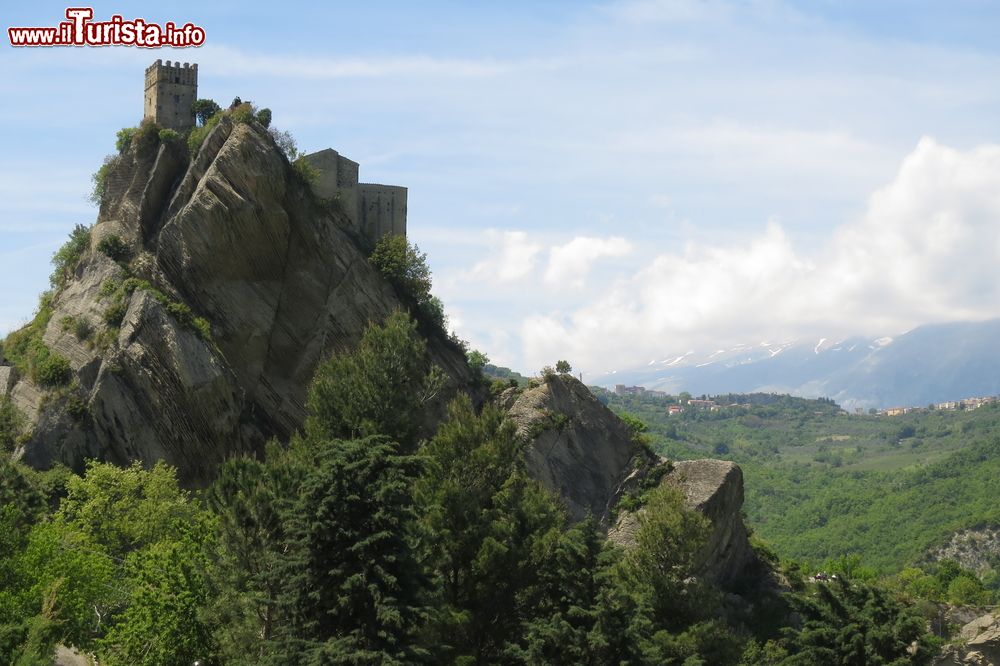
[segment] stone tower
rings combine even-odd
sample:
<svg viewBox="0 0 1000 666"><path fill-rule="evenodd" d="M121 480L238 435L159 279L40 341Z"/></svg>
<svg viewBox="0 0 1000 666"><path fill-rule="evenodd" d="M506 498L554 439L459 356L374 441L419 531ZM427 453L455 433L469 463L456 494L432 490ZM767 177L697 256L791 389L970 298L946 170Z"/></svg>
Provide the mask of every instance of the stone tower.
<svg viewBox="0 0 1000 666"><path fill-rule="evenodd" d="M162 127L177 130L184 130L194 126L194 116L191 105L197 100L197 64L175 62L173 66L169 60L165 64L159 59L145 70L145 86L144 119L152 120Z"/></svg>

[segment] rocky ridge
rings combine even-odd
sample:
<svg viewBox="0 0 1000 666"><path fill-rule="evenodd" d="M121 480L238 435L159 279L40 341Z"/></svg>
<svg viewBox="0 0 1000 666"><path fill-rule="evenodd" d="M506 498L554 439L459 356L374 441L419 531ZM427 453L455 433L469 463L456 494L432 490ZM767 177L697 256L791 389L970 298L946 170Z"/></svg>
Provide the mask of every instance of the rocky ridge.
<svg viewBox="0 0 1000 666"><path fill-rule="evenodd" d="M633 472L649 467L653 461L634 443L626 425L594 397L587 387L570 375L552 375L520 394L509 405L508 414L517 425L519 435L529 442L525 455L529 475L563 498L571 517L579 521L589 513L605 523L624 483Z"/></svg>

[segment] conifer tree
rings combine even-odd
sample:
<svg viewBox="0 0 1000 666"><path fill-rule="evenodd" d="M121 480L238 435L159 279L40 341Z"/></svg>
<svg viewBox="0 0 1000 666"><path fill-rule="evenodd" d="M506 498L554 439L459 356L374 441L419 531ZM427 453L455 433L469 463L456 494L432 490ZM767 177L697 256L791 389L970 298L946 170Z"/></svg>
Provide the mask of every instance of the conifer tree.
<svg viewBox="0 0 1000 666"><path fill-rule="evenodd" d="M297 500L289 506L286 517L289 551L278 570L286 591L281 600L288 623L277 630L268 655L272 664L302 664L363 663L396 664L412 663L422 657L417 638L426 612L423 606L424 584L411 535L415 514L410 488L417 469L417 458L399 453L398 445L385 437L374 436L359 440L321 442L314 468L305 476Z"/></svg>
<svg viewBox="0 0 1000 666"><path fill-rule="evenodd" d="M792 656L785 661L789 666L835 664L870 666L930 663L934 655L926 631L925 621L915 610L904 608L881 589L841 577L826 583L815 585L812 592L791 596L792 607L804 618L801 628L788 630L785 645Z"/></svg>
<svg viewBox="0 0 1000 666"><path fill-rule="evenodd" d="M306 429L315 436L349 439L374 435L386 435L410 451L415 447L423 419L422 409L436 396L444 381L442 370L430 364L426 342L418 335L416 323L404 312L398 311L390 315L383 325L369 325L355 351L333 356L318 367L307 402L311 415Z"/></svg>
<svg viewBox="0 0 1000 666"><path fill-rule="evenodd" d="M429 465L415 488L421 505L423 530L432 546L429 558L439 602L433 642L443 648L438 660L489 663L497 661L518 641L522 624L534 617L544 591L539 572L558 542L560 531L566 522L565 513L548 492L523 472L522 444L513 425L497 407L486 406L478 416L465 395L450 403L447 420L423 450Z"/></svg>

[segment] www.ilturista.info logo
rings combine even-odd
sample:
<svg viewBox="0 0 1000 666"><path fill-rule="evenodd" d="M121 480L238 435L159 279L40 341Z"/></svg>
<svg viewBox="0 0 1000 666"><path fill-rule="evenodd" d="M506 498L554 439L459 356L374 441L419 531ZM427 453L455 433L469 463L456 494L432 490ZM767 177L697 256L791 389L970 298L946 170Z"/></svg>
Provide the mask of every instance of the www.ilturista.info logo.
<svg viewBox="0 0 1000 666"><path fill-rule="evenodd" d="M109 46L118 45L150 48L167 47L197 47L205 43L205 30L189 22L179 27L172 21L161 25L147 22L140 18L125 20L121 15L113 15L109 21L93 22L93 8L67 8L65 14L67 20L54 27L8 27L8 34L11 45L16 47L39 46Z"/></svg>

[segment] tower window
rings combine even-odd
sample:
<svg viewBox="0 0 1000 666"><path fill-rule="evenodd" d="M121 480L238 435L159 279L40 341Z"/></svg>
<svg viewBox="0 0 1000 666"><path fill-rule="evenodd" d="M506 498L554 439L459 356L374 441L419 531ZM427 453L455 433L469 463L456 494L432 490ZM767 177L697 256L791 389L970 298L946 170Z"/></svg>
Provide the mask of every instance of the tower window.
<svg viewBox="0 0 1000 666"><path fill-rule="evenodd" d="M179 77L175 77L175 83L180 83L180 77L178 76Z"/></svg>

